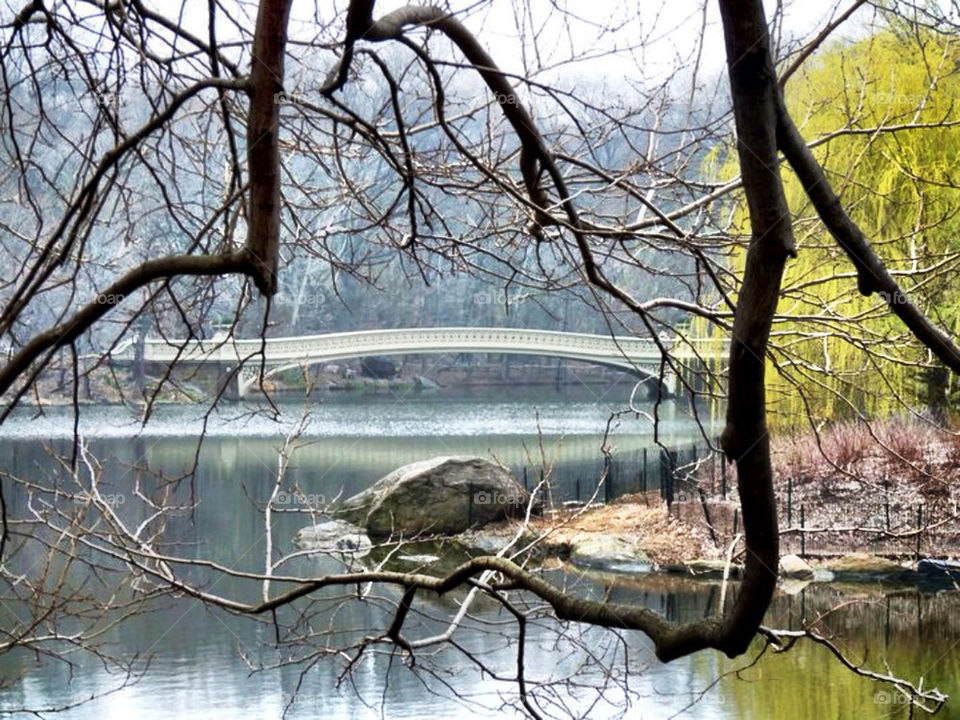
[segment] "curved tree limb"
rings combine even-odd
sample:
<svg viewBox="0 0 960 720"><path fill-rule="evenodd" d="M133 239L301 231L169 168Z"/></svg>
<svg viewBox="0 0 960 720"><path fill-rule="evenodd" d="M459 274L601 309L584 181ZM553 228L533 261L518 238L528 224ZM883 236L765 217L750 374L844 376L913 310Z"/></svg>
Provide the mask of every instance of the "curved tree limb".
<svg viewBox="0 0 960 720"><path fill-rule="evenodd" d="M728 656L745 652L761 623L775 589L779 559L778 526L768 434L766 424L765 359L770 330L776 310L786 258L796 254L790 218L779 170L775 133L777 108L780 98L762 3L721 0L720 5L738 141L738 153L752 231L732 333L726 423L720 442L726 457L736 461L746 549L744 581L730 616L726 617Z"/></svg>
<svg viewBox="0 0 960 720"><path fill-rule="evenodd" d="M540 209L549 206L546 194L540 185L540 176L545 167L540 159L549 153L535 123L516 93L505 74L500 71L496 63L474 36L456 17L439 7L429 6L406 6L391 12L376 20L372 16L375 2L371 0L352 0L348 10L344 55L332 80L321 90L328 95L343 87L353 55L353 46L358 39L376 42L401 38L407 27L422 26L440 31L453 42L477 71L493 94L520 142L520 168L526 190L534 204ZM552 224L552 220L546 212L537 212L538 225Z"/></svg>
<svg viewBox="0 0 960 720"><path fill-rule="evenodd" d="M346 33L344 43L344 52L338 65L320 91L322 95L329 96L341 89L346 82L353 57L354 46L358 39L362 39L366 31L373 23L372 16L375 0L352 0L348 7L346 21Z"/></svg>

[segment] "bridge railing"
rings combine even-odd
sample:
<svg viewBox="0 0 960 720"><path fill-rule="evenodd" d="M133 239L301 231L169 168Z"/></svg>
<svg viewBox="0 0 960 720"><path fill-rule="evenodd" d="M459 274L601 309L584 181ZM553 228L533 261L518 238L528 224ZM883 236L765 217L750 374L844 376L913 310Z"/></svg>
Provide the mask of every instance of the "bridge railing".
<svg viewBox="0 0 960 720"><path fill-rule="evenodd" d="M701 352L713 355L718 345L717 340L681 342L660 338L659 343L647 338L508 328L451 327L447 328L418 328L360 331L296 337L257 339L238 339L224 335L201 341L146 339L143 358L150 362L216 362L237 363L248 358L260 357L261 351L267 363L279 363L300 360L320 360L346 352L372 355L436 351L467 352L518 352L528 354L556 351L591 358L660 359L662 347L676 357L693 357ZM116 358L133 357L133 347L112 354Z"/></svg>

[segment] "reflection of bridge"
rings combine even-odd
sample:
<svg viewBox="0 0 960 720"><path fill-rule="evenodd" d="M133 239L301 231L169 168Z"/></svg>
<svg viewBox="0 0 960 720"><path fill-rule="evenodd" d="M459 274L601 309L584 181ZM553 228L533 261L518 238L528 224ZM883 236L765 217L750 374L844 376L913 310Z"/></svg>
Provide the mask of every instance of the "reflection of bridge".
<svg viewBox="0 0 960 720"><path fill-rule="evenodd" d="M243 396L261 377L261 369L265 378L288 369L322 363L370 356L451 353L496 353L556 357L614 367L647 379L659 379L661 370L661 351L654 340L630 337L508 328L446 327L345 332L311 336L258 339L236 339L221 333L206 341L144 340L143 361L148 364L218 364L222 372L236 374L238 395ZM727 342L695 341L691 344L660 340L664 347L672 356L684 362L699 359L715 361L726 354ZM112 352L111 359L129 362L134 359L135 350L132 342ZM671 392L677 389L677 378L665 366L664 383Z"/></svg>

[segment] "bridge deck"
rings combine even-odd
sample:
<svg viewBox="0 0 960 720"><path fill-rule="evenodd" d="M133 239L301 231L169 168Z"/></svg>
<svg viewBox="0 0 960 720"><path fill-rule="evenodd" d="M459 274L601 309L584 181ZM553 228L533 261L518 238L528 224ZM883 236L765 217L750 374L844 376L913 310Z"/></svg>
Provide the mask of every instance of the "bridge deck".
<svg viewBox="0 0 960 720"><path fill-rule="evenodd" d="M270 375L291 367L367 356L478 352L549 356L613 366L643 376L658 375L663 350L682 360L700 358L713 361L726 356L728 342L713 340L678 343L669 340L512 328L448 327L357 331L307 336L259 339L237 339L223 333L203 342L147 339L144 344L144 360L149 363L218 363L229 366L243 365L240 394L256 379L262 363ZM112 359L133 360L134 349L131 343L113 353Z"/></svg>

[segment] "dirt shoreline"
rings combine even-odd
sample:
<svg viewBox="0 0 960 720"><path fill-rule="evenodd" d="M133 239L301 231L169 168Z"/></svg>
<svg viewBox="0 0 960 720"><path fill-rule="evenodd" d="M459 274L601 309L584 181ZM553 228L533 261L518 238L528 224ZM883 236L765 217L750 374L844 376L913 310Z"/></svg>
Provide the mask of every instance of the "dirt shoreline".
<svg viewBox="0 0 960 720"><path fill-rule="evenodd" d="M725 548L717 547L704 527L688 523L672 514L656 493L623 497L608 505L558 509L531 518L526 529L518 520L501 521L460 537L461 544L483 551L492 551L522 530L520 547L531 544L543 561L558 560L579 570L620 573L626 576L649 573L678 574L709 579L720 578L727 574L732 580L740 576L743 550L742 540L738 545L728 568ZM935 566L923 566L933 560L952 560L947 554L924 554L919 565L912 553L893 556L854 552L840 553L830 557L797 557L788 551L782 553L781 582L861 582L906 585L933 585L960 590L960 563L949 565L950 570L942 572Z"/></svg>

